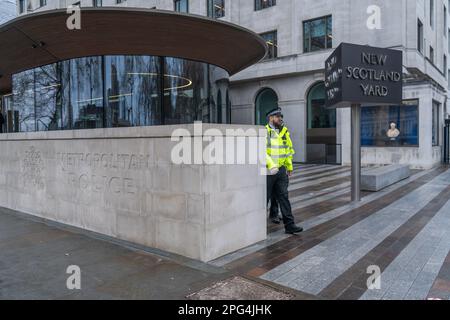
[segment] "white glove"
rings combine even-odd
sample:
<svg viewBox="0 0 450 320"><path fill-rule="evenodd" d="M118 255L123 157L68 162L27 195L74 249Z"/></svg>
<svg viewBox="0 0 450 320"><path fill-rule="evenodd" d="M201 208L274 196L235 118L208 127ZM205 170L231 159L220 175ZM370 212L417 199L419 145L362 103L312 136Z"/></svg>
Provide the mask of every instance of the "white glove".
<svg viewBox="0 0 450 320"><path fill-rule="evenodd" d="M271 169L270 170L270 175L275 175L279 172L279 168L275 167Z"/></svg>

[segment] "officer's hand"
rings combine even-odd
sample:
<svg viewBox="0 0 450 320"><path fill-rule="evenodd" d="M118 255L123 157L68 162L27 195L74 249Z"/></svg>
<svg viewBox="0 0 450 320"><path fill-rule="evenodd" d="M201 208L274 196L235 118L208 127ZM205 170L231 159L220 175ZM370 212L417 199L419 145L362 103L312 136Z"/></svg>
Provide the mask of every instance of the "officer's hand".
<svg viewBox="0 0 450 320"><path fill-rule="evenodd" d="M270 170L270 175L275 175L279 172L279 168L275 167L271 169Z"/></svg>

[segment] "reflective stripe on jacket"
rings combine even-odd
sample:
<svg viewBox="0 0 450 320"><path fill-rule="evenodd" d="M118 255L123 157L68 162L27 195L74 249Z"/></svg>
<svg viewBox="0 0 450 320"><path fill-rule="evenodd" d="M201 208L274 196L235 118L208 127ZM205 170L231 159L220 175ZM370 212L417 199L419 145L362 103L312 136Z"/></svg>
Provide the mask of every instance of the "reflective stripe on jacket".
<svg viewBox="0 0 450 320"><path fill-rule="evenodd" d="M289 171L293 171L293 155L295 154L289 132L287 127L283 127L279 134L268 125L266 126L267 132L267 148L266 163L269 170L270 170L276 167L279 168L284 166Z"/></svg>

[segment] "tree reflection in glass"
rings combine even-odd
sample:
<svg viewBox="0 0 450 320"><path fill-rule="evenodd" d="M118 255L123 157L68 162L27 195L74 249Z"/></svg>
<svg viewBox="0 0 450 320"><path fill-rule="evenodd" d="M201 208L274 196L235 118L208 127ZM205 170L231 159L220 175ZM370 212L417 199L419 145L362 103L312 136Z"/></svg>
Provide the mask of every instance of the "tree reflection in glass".
<svg viewBox="0 0 450 320"><path fill-rule="evenodd" d="M18 111L19 129L22 132L29 132L36 131L35 112L34 107L35 103L34 84L34 70L28 70L14 75L13 75L12 79L13 85L13 108Z"/></svg>
<svg viewBox="0 0 450 320"><path fill-rule="evenodd" d="M60 97L61 85L59 77L60 73L59 66L58 64L52 64L35 69L35 83L36 105L36 122L37 130L40 131L57 130L61 128L61 101Z"/></svg>
<svg viewBox="0 0 450 320"><path fill-rule="evenodd" d="M13 75L12 107L10 106L7 114L9 123L14 123L13 130L25 132L69 129L87 129L109 127L147 126L165 124L182 124L191 123L198 120L207 123L219 123L229 121L228 73L223 69L200 62L181 59L138 55L140 56L104 56L77 58L39 67Z"/></svg>
<svg viewBox="0 0 450 320"><path fill-rule="evenodd" d="M106 84L108 101L108 113L107 118L108 126L113 127L142 126L156 125L161 124L160 97L160 66L158 57L142 56L106 56L105 61Z"/></svg>
<svg viewBox="0 0 450 320"><path fill-rule="evenodd" d="M195 121L200 121L209 122L210 114L208 99L208 64L175 58L164 58L164 105L165 125L191 123Z"/></svg>
<svg viewBox="0 0 450 320"><path fill-rule="evenodd" d="M104 109L103 92L102 61L101 57L85 57L64 62L62 65L62 71L63 79L62 83L64 88L63 93L63 100L66 126L73 129L90 129L103 127L103 113Z"/></svg>

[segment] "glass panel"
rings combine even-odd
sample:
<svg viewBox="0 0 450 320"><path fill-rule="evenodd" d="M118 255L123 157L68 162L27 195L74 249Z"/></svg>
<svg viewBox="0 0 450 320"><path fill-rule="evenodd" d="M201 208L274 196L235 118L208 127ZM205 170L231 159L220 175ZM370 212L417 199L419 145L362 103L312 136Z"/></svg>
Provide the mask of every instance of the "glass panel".
<svg viewBox="0 0 450 320"><path fill-rule="evenodd" d="M310 50L310 24L308 23L304 23L303 28L304 32L303 36L304 40L304 52L309 52Z"/></svg>
<svg viewBox="0 0 450 320"><path fill-rule="evenodd" d="M19 0L19 13L24 13L25 11L25 0Z"/></svg>
<svg viewBox="0 0 450 320"><path fill-rule="evenodd" d="M3 96L4 97L0 96L0 133L4 133L9 132L10 125L9 124L9 117L10 111L12 108L12 96L11 94Z"/></svg>
<svg viewBox="0 0 450 320"><path fill-rule="evenodd" d="M35 106L34 81L34 70L28 70L18 74L13 75L12 79L13 87L13 109L18 112L14 115L16 116L18 121L18 131L23 132L31 132L36 131L35 111L34 106Z"/></svg>
<svg viewBox="0 0 450 320"><path fill-rule="evenodd" d="M216 103L217 107L217 123L223 123L223 109L222 94L220 89L219 88L217 95L217 99Z"/></svg>
<svg viewBox="0 0 450 320"><path fill-rule="evenodd" d="M223 122L226 117L224 93L228 91L229 74L223 69L203 63L175 58L165 58L146 56L106 56L104 57L88 57L69 60L37 68L13 75L12 105L7 112L9 130L26 132L67 129L87 129L109 127L148 126L152 125L190 123L197 120L205 122Z"/></svg>
<svg viewBox="0 0 450 320"><path fill-rule="evenodd" d="M362 107L361 138L361 145L366 146L391 147L406 146L418 146L418 101L414 100L405 102L402 106L389 106L367 107Z"/></svg>
<svg viewBox="0 0 450 320"><path fill-rule="evenodd" d="M333 38L332 31L332 16L330 16L326 18L327 22L327 44L326 48L332 48L332 42Z"/></svg>
<svg viewBox="0 0 450 320"><path fill-rule="evenodd" d="M208 64L175 58L164 58L164 111L165 119L164 123L168 125L175 124L191 123L195 121L201 121L208 122L212 116L208 103Z"/></svg>
<svg viewBox="0 0 450 320"><path fill-rule="evenodd" d="M324 83L320 83L312 87L308 95L308 129L335 128L336 128L336 109L327 109L325 106L325 88Z"/></svg>
<svg viewBox="0 0 450 320"><path fill-rule="evenodd" d="M60 96L61 92L60 72L58 63L45 66L35 69L35 90L36 98L35 102L36 106L36 123L38 131L58 130L62 128L61 117L61 101Z"/></svg>
<svg viewBox="0 0 450 320"><path fill-rule="evenodd" d="M265 89L259 93L256 99L256 125L266 125L267 123L266 114L270 111L278 107L278 98L275 92L271 89Z"/></svg>
<svg viewBox="0 0 450 320"><path fill-rule="evenodd" d="M231 112L232 104L229 93L229 90L227 90L226 93L226 110L227 118L226 123L231 124Z"/></svg>
<svg viewBox="0 0 450 320"><path fill-rule="evenodd" d="M439 113L440 105L437 101L433 101L432 108L432 142L433 146L435 146L439 145Z"/></svg>
<svg viewBox="0 0 450 320"><path fill-rule="evenodd" d="M188 0L175 0L174 3L174 7L175 11L179 12L188 13Z"/></svg>
<svg viewBox="0 0 450 320"><path fill-rule="evenodd" d="M63 123L64 128L79 129L84 129L103 128L104 109L103 92L102 57L86 57L63 62L62 65L62 81L63 89L62 93L64 106L63 109L64 116Z"/></svg>
<svg viewBox="0 0 450 320"><path fill-rule="evenodd" d="M214 18L220 18L225 16L225 1L223 0L207 0L208 8L208 16Z"/></svg>
<svg viewBox="0 0 450 320"><path fill-rule="evenodd" d="M141 56L105 56L105 62L106 86L108 101L107 127L113 127L145 126L161 124L160 69L159 57Z"/></svg>
<svg viewBox="0 0 450 320"><path fill-rule="evenodd" d="M277 31L271 31L273 32L269 32L262 34L261 35L261 36L266 42L268 46L268 53L265 59L272 59L277 57Z"/></svg>
<svg viewBox="0 0 450 320"><path fill-rule="evenodd" d="M276 0L255 0L255 10L259 10L274 6L276 5Z"/></svg>
<svg viewBox="0 0 450 320"><path fill-rule="evenodd" d="M311 51L314 51L326 48L325 44L326 26L325 19L322 19L318 20L312 21L310 26L311 28Z"/></svg>
<svg viewBox="0 0 450 320"><path fill-rule="evenodd" d="M423 25L421 21L419 19L418 21L417 39L417 47L419 52L423 53Z"/></svg>
<svg viewBox="0 0 450 320"><path fill-rule="evenodd" d="M304 52L318 51L323 49L332 48L332 16L328 16L314 20L304 22L303 25L304 49Z"/></svg>

